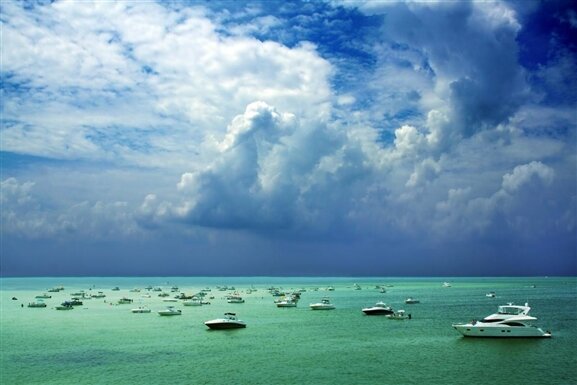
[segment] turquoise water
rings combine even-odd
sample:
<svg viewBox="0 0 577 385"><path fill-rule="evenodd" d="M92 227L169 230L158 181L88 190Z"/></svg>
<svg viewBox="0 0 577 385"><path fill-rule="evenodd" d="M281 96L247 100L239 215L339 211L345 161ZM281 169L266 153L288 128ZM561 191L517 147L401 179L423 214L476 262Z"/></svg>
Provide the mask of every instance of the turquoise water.
<svg viewBox="0 0 577 385"><path fill-rule="evenodd" d="M155 278L5 278L1 279L0 384L370 384L577 384L577 282L575 277L549 278L278 278L271 277L225 278L185 277ZM452 329L451 324L480 318L496 311L497 306L508 302L523 303L528 301L532 307L532 315L538 318L535 324L553 333L552 339L466 339ZM143 298L147 285L163 287L166 292L175 284L188 295L210 286L211 304L198 308L173 304L182 310L183 316L161 317L155 312L167 306L153 291L150 298ZM360 309L381 300L412 315L412 320L400 321L364 316ZM227 311L236 312L248 325L246 329L212 332L203 325L204 321L222 316ZM270 286L305 290L297 308L277 308L267 290ZM103 291L107 298L86 300L83 305L71 311L58 311L53 308L81 288L88 293ZM45 300L47 308L21 308L36 296L59 284L66 289ZM245 300L245 304L228 304L224 298L228 292L216 291L216 285L233 285ZM331 311L311 311L307 305L320 299L328 295L337 308ZM144 305L151 307L151 314L132 314L129 309ZM110 305L123 296L135 299L134 305ZM419 299L421 304L406 305L403 300L410 296ZM383 295L374 286L383 284L393 285ZM441 288L442 281L451 281L452 288ZM496 291L497 298L486 298L487 291ZM135 287L142 288L140 293L128 292ZM353 290L353 283L359 284L363 290ZM258 291L245 294L251 286ZM335 291L326 291L327 286L333 286ZM110 291L116 285L121 291Z"/></svg>

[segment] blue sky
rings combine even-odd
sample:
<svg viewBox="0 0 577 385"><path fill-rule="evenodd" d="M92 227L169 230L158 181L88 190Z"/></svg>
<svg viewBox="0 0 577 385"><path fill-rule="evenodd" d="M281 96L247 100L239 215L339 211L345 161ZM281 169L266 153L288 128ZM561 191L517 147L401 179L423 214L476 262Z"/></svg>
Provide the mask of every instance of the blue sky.
<svg viewBox="0 0 577 385"><path fill-rule="evenodd" d="M1 271L5 275L571 275L577 274L577 138L577 8L569 1L475 2L457 1L257 1L3 2L1 16Z"/></svg>

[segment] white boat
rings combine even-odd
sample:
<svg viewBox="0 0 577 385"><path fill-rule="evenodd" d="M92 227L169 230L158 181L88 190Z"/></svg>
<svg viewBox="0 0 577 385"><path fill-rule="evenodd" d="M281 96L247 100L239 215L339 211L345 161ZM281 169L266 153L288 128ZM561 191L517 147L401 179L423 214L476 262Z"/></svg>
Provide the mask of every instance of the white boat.
<svg viewBox="0 0 577 385"><path fill-rule="evenodd" d="M420 303L420 301L411 297L410 297L405 300L406 305L407 304L415 304Z"/></svg>
<svg viewBox="0 0 577 385"><path fill-rule="evenodd" d="M151 310L149 308L145 307L140 307L132 309L131 308L131 312L134 313L151 313Z"/></svg>
<svg viewBox="0 0 577 385"><path fill-rule="evenodd" d="M441 285L443 286L441 287L448 288L453 286L448 282L445 282Z"/></svg>
<svg viewBox="0 0 577 385"><path fill-rule="evenodd" d="M202 306L203 303L202 303L201 299L193 298L194 299L185 300L182 302L184 306Z"/></svg>
<svg viewBox="0 0 577 385"><path fill-rule="evenodd" d="M335 309L335 306L330 302L329 298L326 297L321 299L321 302L317 303L313 303L309 305L312 310L330 310Z"/></svg>
<svg viewBox="0 0 577 385"><path fill-rule="evenodd" d="M225 313L223 318L210 320L203 323L211 329L228 329L245 328L247 324L243 321L238 319L237 318L235 313Z"/></svg>
<svg viewBox="0 0 577 385"><path fill-rule="evenodd" d="M133 303L133 300L132 299L123 297L124 298L122 298L118 300L118 304L129 304Z"/></svg>
<svg viewBox="0 0 577 385"><path fill-rule="evenodd" d="M158 311L158 314L162 316L169 316L180 315L182 314L181 310L176 309L172 306L168 306L166 309Z"/></svg>
<svg viewBox="0 0 577 385"><path fill-rule="evenodd" d="M47 307L46 303L45 303L41 301L36 301L34 302L30 302L27 306L31 308L42 308Z"/></svg>
<svg viewBox="0 0 577 385"><path fill-rule="evenodd" d="M298 301L291 298L286 298L286 299L276 302L276 306L280 308L289 307L296 307Z"/></svg>
<svg viewBox="0 0 577 385"><path fill-rule="evenodd" d="M230 303L243 303L245 302L243 298L239 296L230 296L227 298L227 302Z"/></svg>
<svg viewBox="0 0 577 385"><path fill-rule="evenodd" d="M367 315L387 315L392 314L394 313L393 309L389 306L387 306L384 302L380 301L381 302L377 302L374 306L362 309L363 313Z"/></svg>
<svg viewBox="0 0 577 385"><path fill-rule="evenodd" d="M496 337L500 338L521 337L552 337L549 331L545 332L540 328L531 325L531 322L537 319L529 315L530 308L527 303L523 306L514 305L510 302L509 305L498 306L498 312L490 315L479 321L474 320L469 323L461 324L452 324L453 328L466 337Z"/></svg>
<svg viewBox="0 0 577 385"><path fill-rule="evenodd" d="M486 297L493 298L497 297L496 296L495 292L490 292L486 294Z"/></svg>
<svg viewBox="0 0 577 385"><path fill-rule="evenodd" d="M398 310L398 311L392 314L386 315L387 318L396 320L400 320L411 319L411 314L409 314L407 315L404 310Z"/></svg>

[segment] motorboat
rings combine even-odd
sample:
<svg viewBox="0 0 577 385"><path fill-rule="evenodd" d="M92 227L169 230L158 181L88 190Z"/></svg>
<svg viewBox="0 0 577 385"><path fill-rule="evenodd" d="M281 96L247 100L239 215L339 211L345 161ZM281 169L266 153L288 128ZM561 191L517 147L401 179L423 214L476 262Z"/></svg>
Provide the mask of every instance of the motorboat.
<svg viewBox="0 0 577 385"><path fill-rule="evenodd" d="M176 309L172 306L168 306L166 309L158 311L158 314L161 316L170 316L181 315L182 313L182 311L178 309Z"/></svg>
<svg viewBox="0 0 577 385"><path fill-rule="evenodd" d="M448 282L445 282L441 285L443 286L441 287L448 288L453 286Z"/></svg>
<svg viewBox="0 0 577 385"><path fill-rule="evenodd" d="M326 297L321 299L321 302L317 303L313 303L308 306L313 310L330 310L335 309L335 306L330 302L329 298Z"/></svg>
<svg viewBox="0 0 577 385"><path fill-rule="evenodd" d="M68 303L72 306L82 306L83 304L84 303L77 298L72 298Z"/></svg>
<svg viewBox="0 0 577 385"><path fill-rule="evenodd" d="M51 297L51 296L45 293L40 295L35 296L36 299L50 299Z"/></svg>
<svg viewBox="0 0 577 385"><path fill-rule="evenodd" d="M236 313L224 313L224 317L204 322L205 325L211 329L219 330L226 329L230 329L245 328L247 324L243 321L236 318Z"/></svg>
<svg viewBox="0 0 577 385"><path fill-rule="evenodd" d="M362 309L363 313L367 315L387 315L392 314L394 313L393 309L389 306L387 306L384 302L380 301L381 302L377 302L374 306L365 308Z"/></svg>
<svg viewBox="0 0 577 385"><path fill-rule="evenodd" d="M149 308L140 306L141 307L131 309L131 312L134 313L151 313L151 310Z"/></svg>
<svg viewBox="0 0 577 385"><path fill-rule="evenodd" d="M415 304L420 303L420 301L411 297L410 297L405 300L406 305L407 304Z"/></svg>
<svg viewBox="0 0 577 385"><path fill-rule="evenodd" d="M31 308L45 308L47 306L46 303L45 303L41 301L37 301L35 302L29 302L27 306Z"/></svg>
<svg viewBox="0 0 577 385"><path fill-rule="evenodd" d="M74 309L73 305L70 302L66 301L61 304L62 305L56 306L56 310L70 310Z"/></svg>
<svg viewBox="0 0 577 385"><path fill-rule="evenodd" d="M202 306L203 304L201 299L197 298L195 298L191 299L185 300L182 302L184 306Z"/></svg>
<svg viewBox="0 0 577 385"><path fill-rule="evenodd" d="M393 314L386 315L387 318L396 320L400 320L411 319L411 314L405 314L407 313L403 310L398 310L398 311L393 313Z"/></svg>
<svg viewBox="0 0 577 385"><path fill-rule="evenodd" d="M295 307L297 307L297 302L299 301L292 298L287 298L280 301L276 302L276 306L280 308Z"/></svg>
<svg viewBox="0 0 577 385"><path fill-rule="evenodd" d="M243 298L239 296L235 295L231 296L228 296L227 298L227 302L230 303L243 303L245 302Z"/></svg>
<svg viewBox="0 0 577 385"><path fill-rule="evenodd" d="M452 327L464 336L469 337L544 337L546 338L551 337L551 332L541 330L543 329L531 325L531 322L538 319L529 315L530 308L527 302L524 306L514 305L510 302L509 304L498 307L498 312L490 315L479 321L475 320L464 324L453 324Z"/></svg>
<svg viewBox="0 0 577 385"><path fill-rule="evenodd" d="M486 297L493 298L497 297L496 296L495 292L490 292L486 294Z"/></svg>
<svg viewBox="0 0 577 385"><path fill-rule="evenodd" d="M133 300L128 298L122 297L124 298L122 298L118 300L118 304L129 304L133 303Z"/></svg>

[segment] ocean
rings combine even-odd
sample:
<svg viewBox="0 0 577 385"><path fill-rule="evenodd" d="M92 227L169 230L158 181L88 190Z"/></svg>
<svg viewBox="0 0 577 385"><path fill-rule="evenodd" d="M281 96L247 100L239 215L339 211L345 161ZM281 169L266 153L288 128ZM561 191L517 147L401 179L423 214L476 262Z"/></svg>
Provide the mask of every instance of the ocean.
<svg viewBox="0 0 577 385"><path fill-rule="evenodd" d="M65 278L0 278L0 384L17 384L309 384L577 384L577 281L575 277L508 278L402 278L394 277L348 278L282 277L97 277ZM509 303L530 304L532 315L538 318L534 324L553 333L551 339L482 339L464 338L451 327L452 323L471 321L496 312L497 306ZM159 287L173 296L181 292L191 294L210 288L205 299L211 304L195 307L163 302L156 291L146 291L146 286ZM248 324L245 329L219 331L209 330L203 321L221 317L225 312L233 312ZM360 308L371 306L379 301L411 314L411 320L392 320L382 316L365 316ZM268 287L303 291L297 308L276 308ZM70 311L59 311L54 308L80 289L88 294L103 293L107 297L87 300ZM27 308L34 297L57 285L65 288L45 300L47 308ZM233 291L218 291L217 286L232 286L246 301L241 304L229 304L224 297ZM337 309L328 311L312 311L308 305L327 296ZM183 311L181 316L161 317L156 312L171 304ZM131 308L147 305L153 312L146 314L132 314ZM134 304L116 305L121 297L133 298ZM404 304L408 296L420 300L419 304ZM490 291L497 293L494 299L484 295ZM172 285L180 288L176 294L170 291ZM387 293L381 293L376 286L384 286ZM450 282L452 287L441 287L444 281ZM140 292L129 291L139 287Z"/></svg>

